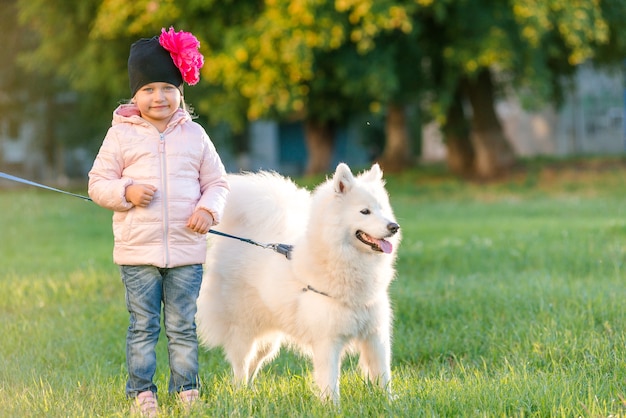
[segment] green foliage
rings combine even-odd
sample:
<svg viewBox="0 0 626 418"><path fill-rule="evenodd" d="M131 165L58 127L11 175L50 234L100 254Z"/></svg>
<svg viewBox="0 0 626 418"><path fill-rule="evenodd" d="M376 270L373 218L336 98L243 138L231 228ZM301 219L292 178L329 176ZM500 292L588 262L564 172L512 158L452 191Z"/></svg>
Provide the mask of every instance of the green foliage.
<svg viewBox="0 0 626 418"><path fill-rule="evenodd" d="M246 99L248 118L253 120L262 117L272 116L278 118L306 117L314 120L335 122L345 120L347 115L362 112L380 113L386 103L406 93L414 100L417 92L413 82L418 71L419 49L405 10L393 1L363 2L314 2L277 0L268 2L255 19L230 29L231 36L217 49L211 66L205 71L209 82L222 86L227 91L235 91ZM412 61L407 67L402 66L404 60Z"/></svg>
<svg viewBox="0 0 626 418"><path fill-rule="evenodd" d="M626 49L626 31L620 30L626 17L626 3L620 0L604 0L600 3L603 11L603 17L610 29L609 37L609 41L604 43L598 44L596 47L595 61L609 64L623 61Z"/></svg>
<svg viewBox="0 0 626 418"><path fill-rule="evenodd" d="M600 2L596 0L515 0L508 2L493 0L421 1L426 7L418 10L414 20L425 24L420 40L426 47L434 70L426 75L432 77L435 100L432 110L435 116L441 119L446 111L459 78L475 76L481 69L490 68L498 72L501 87L513 86L529 106L544 105L548 100L558 103L562 96L561 85L562 77L571 74L577 65L587 60L596 58L596 53L613 38L620 37L621 30L618 21L626 17L626 10L615 2ZM626 52L623 47L614 51L613 62L619 61L618 57Z"/></svg>
<svg viewBox="0 0 626 418"><path fill-rule="evenodd" d="M5 50L5 54L4 58L0 64L0 110L2 115L2 119L6 119L10 120L17 117L23 104L27 103L30 97L26 98L20 93L28 84L34 80L23 76L22 72L13 64L17 59L18 51L34 47L32 34L25 30L16 27L16 23L18 13L16 5L10 1L8 4L3 4L3 10L0 16L0 22L5 29L0 35L0 39Z"/></svg>
<svg viewBox="0 0 626 418"><path fill-rule="evenodd" d="M173 26L191 31L199 37L207 61L194 106L214 125L226 121L236 133L244 130L247 121L265 117L283 119L308 118L320 121L343 121L348 114L361 113L382 114L389 103L423 103L426 113L442 121L461 77L473 77L484 68L497 69L502 87L513 86L526 97L525 103L537 105L561 98L561 76L571 73L575 65L594 57L605 62L619 62L626 52L626 39L620 25L626 18L626 7L621 0L514 0L507 2L496 0L407 0L265 1L163 0L159 1L87 0L76 4L62 0L16 0L22 26L38 34L37 47L22 53L19 62L38 74L59 76L69 81L72 87L97 96L102 108L109 109L127 95L126 60L130 43L139 37L155 35L163 27Z"/></svg>
<svg viewBox="0 0 626 418"><path fill-rule="evenodd" d="M469 184L448 176L441 168L425 168L387 178L391 199L403 231L396 278L390 290L395 312L393 350L394 400L389 403L381 392L363 382L357 374L357 358L349 357L343 366L341 410L319 402L311 391L310 363L286 351L263 371L252 389L235 390L230 384L230 371L219 350L201 353L202 404L191 412L191 416L520 416L619 416L625 414L626 371L622 363L626 353L623 275L626 252L626 207L622 198L626 176L623 161L594 161L529 163L527 170L502 183ZM122 391L125 383L124 344L127 321L122 284L111 257L110 213L90 203L50 192L30 190L0 191L0 228L4 242L0 256L2 290L0 297L0 416L126 416L129 408ZM175 400L164 393L168 377L164 334L158 345L157 382L164 416L179 416L183 413Z"/></svg>

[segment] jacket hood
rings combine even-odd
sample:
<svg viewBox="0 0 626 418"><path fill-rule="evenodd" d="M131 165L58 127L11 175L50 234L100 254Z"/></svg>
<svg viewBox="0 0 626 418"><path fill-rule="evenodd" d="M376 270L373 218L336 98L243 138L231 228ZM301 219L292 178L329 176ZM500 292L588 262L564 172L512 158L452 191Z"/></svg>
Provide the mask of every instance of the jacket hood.
<svg viewBox="0 0 626 418"><path fill-rule="evenodd" d="M112 126L120 123L127 123L143 125L151 125L150 123L142 118L138 106L135 104L130 103L128 104L120 104L114 111L113 113ZM186 110L179 108L172 117L168 125L168 127L191 120L191 116Z"/></svg>

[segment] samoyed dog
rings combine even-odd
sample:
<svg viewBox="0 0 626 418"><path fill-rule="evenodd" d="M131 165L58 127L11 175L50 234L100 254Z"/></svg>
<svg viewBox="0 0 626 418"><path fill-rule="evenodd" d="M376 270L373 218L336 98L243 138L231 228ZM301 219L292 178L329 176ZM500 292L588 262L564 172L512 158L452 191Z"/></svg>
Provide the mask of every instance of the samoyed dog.
<svg viewBox="0 0 626 418"><path fill-rule="evenodd" d="M208 348L221 347L232 367L236 384L247 384L252 381L263 364L275 357L283 343L312 358L314 380L322 398L339 402L339 381L342 356L347 352L358 353L360 368L366 380L375 382L391 394L391 330L392 314L387 289L393 278L396 253L400 239L399 226L394 217L379 166L375 165L356 177L345 163L337 166L334 175L311 193L276 173L264 172L229 176L231 190L219 228L222 232L264 243L293 243L290 259L280 254L227 237L211 236L204 279L198 300L197 329L201 344Z"/></svg>

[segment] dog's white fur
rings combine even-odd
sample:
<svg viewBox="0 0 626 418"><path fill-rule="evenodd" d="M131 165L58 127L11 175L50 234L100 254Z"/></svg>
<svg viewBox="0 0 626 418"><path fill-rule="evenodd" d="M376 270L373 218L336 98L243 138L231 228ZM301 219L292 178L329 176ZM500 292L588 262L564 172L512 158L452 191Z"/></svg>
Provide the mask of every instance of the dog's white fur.
<svg viewBox="0 0 626 418"><path fill-rule="evenodd" d="M294 244L291 261L277 253L229 238L211 236L205 275L198 302L197 324L200 341L205 347L222 347L232 367L236 384L246 384L252 381L263 364L276 356L282 344L286 343L312 358L315 381L322 397L338 402L341 358L348 348L359 353L359 364L366 379L376 381L386 390L391 391L391 326L392 316L387 290L394 276L394 263L400 236L378 164L355 178L347 165L338 164L334 177L316 188L312 194L277 174L265 172L230 176L231 190L219 231L261 242ZM358 229L377 239L385 239L385 253L374 249L356 237Z"/></svg>

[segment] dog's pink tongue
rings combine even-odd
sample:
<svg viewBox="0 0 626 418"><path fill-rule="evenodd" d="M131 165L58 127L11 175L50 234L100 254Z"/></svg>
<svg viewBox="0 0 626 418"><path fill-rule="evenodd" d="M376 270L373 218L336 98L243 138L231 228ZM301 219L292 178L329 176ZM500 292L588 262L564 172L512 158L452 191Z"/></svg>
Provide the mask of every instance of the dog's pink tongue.
<svg viewBox="0 0 626 418"><path fill-rule="evenodd" d="M378 243L383 252L389 254L392 252L393 248L392 244L389 242L383 239L382 239L378 241Z"/></svg>

